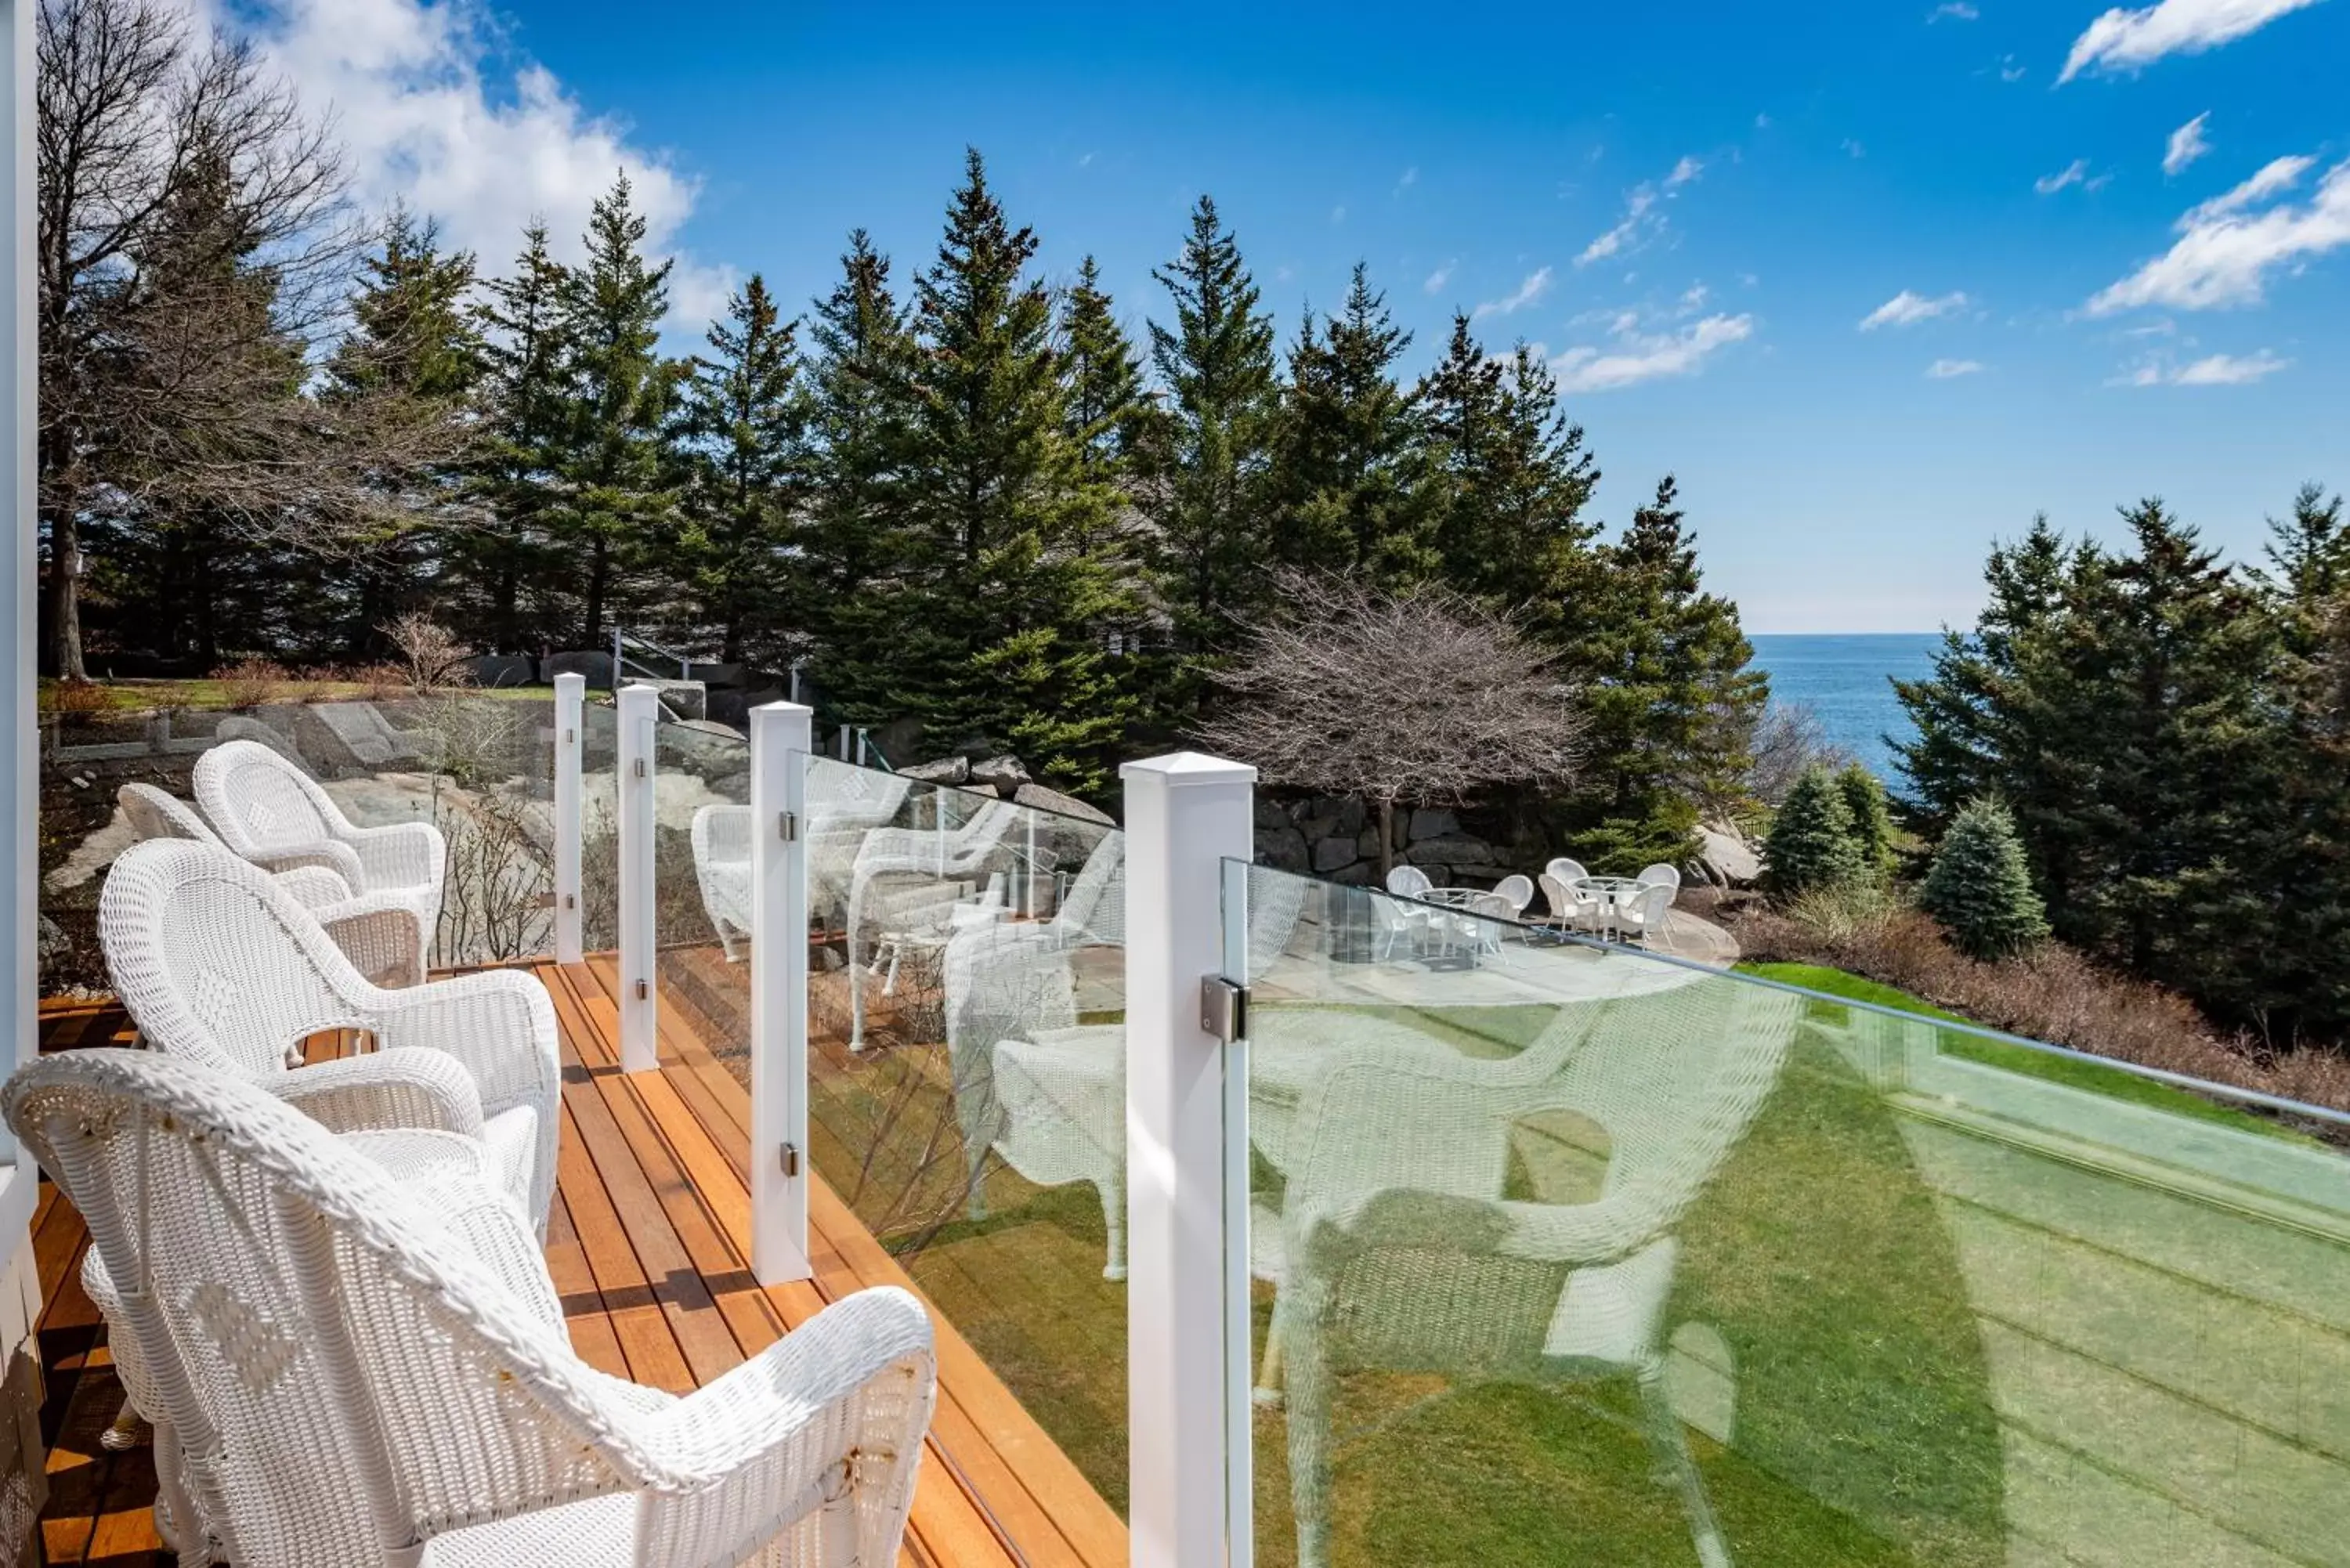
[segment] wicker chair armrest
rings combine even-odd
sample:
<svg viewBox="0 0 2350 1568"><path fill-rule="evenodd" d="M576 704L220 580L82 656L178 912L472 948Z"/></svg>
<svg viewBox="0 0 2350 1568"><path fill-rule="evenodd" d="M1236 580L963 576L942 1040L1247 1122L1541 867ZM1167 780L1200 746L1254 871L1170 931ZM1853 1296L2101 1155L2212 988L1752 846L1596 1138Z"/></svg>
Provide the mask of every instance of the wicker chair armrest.
<svg viewBox="0 0 2350 1568"><path fill-rule="evenodd" d="M306 867L322 867L337 874L353 888L367 887L368 877L359 855L352 846L335 839L319 839L246 855L247 859L267 870L279 874Z"/></svg>
<svg viewBox="0 0 2350 1568"><path fill-rule="evenodd" d="M336 1133L412 1129L448 1131L477 1138L484 1133L480 1096L465 1066L447 1055L431 1051L400 1050L380 1052L325 1062L263 1082L264 1086Z"/></svg>
<svg viewBox="0 0 2350 1568"><path fill-rule="evenodd" d="M421 983L427 977L416 970L421 947L419 919L411 900L400 894L366 894L312 909L312 913L352 965L377 985L406 987Z"/></svg>
<svg viewBox="0 0 2350 1568"><path fill-rule="evenodd" d="M470 1070L479 1091L483 1114L489 1116L518 1104L544 1110L555 1102L560 1088L559 1046L554 1006L544 986L531 975L513 971L493 971L441 981L398 991L375 991L366 1002L369 1023L386 1048L425 1048L446 1053Z"/></svg>
<svg viewBox="0 0 2350 1568"><path fill-rule="evenodd" d="M368 887L380 888L420 886L440 880L445 865L445 840L436 826L421 821L348 830L343 841L354 849L366 872Z"/></svg>
<svg viewBox="0 0 2350 1568"><path fill-rule="evenodd" d="M1292 1234L1315 1253L1390 1249L1461 1257L1500 1257L1581 1267L1616 1262L1636 1251L1661 1235L1667 1217L1638 1189L1575 1206L1472 1198L1397 1187L1353 1196L1341 1203L1317 1208L1286 1220Z"/></svg>
<svg viewBox="0 0 2350 1568"><path fill-rule="evenodd" d="M339 873L324 866L307 865L276 873L278 882L302 905L315 912L324 908L348 901L352 898L352 888Z"/></svg>
<svg viewBox="0 0 2350 1568"><path fill-rule="evenodd" d="M878 1286L832 1304L758 1356L674 1404L638 1417L632 1436L651 1463L639 1540L642 1562L713 1563L746 1561L775 1532L817 1508L845 1504L853 1510L859 1563L894 1562L936 1392L932 1334L926 1311L909 1292Z"/></svg>

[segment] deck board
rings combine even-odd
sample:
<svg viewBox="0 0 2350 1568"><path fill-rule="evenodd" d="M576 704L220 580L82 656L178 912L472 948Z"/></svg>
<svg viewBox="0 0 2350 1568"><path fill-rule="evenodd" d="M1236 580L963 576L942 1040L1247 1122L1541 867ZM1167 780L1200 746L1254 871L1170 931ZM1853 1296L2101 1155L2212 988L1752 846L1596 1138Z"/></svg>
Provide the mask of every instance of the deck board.
<svg viewBox="0 0 2350 1568"><path fill-rule="evenodd" d="M631 1077L618 1066L618 969L606 955L575 966L532 966L553 1000L563 1039L565 1075L557 1198L550 1217L546 1258L579 1355L597 1368L683 1393L724 1373L844 1295L874 1283L916 1289L905 1272L819 1177L810 1184L813 1280L762 1289L748 1271L748 1096L720 1057L727 1044L691 998L664 983L659 1037L660 1071ZM941 1374L940 1398L901 1562L912 1568L1117 1568L1128 1559L1124 1524L962 1337L934 1311ZM44 1415L52 1493L42 1524L50 1561L120 1568L162 1568L170 1562L152 1529L152 1457L144 1445L117 1456L97 1443L121 1399L95 1311L78 1283L86 1234L78 1215L46 1183L34 1236L44 1304L39 1334L48 1382ZM131 1042L126 1020L111 1003L47 1003L41 1019L45 1051Z"/></svg>

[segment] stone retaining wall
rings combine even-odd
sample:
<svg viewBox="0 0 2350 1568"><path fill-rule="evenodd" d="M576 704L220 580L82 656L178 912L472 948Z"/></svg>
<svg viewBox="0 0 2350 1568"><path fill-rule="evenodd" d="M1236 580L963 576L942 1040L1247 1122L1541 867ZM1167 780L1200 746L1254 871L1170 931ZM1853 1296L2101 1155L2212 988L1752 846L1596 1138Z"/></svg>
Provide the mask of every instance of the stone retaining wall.
<svg viewBox="0 0 2350 1568"><path fill-rule="evenodd" d="M1345 885L1374 885L1380 879L1377 816L1358 799L1320 796L1285 802L1259 796L1256 803L1256 852L1259 862L1280 870L1312 876ZM1502 850L1463 830L1456 815L1449 810L1398 808L1393 816L1396 863L1418 866L1440 885L1491 884L1510 873Z"/></svg>

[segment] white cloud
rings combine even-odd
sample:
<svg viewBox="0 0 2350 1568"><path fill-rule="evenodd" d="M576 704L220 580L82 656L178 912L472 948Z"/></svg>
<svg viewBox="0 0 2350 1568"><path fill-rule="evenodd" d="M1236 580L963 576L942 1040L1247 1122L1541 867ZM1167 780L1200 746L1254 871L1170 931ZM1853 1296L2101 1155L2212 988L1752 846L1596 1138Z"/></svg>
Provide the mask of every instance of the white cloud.
<svg viewBox="0 0 2350 1568"><path fill-rule="evenodd" d="M2016 61L2012 54L2002 56L1999 73L2002 82L2012 84L2022 80L2027 73L2027 68Z"/></svg>
<svg viewBox="0 0 2350 1568"><path fill-rule="evenodd" d="M1751 315L1713 315L1672 332L1647 336L1619 320L1616 343L1609 348L1578 345L1549 361L1562 390L1569 393L1614 389L1650 380L1694 373L1718 350L1752 337L1754 320Z"/></svg>
<svg viewBox="0 0 2350 1568"><path fill-rule="evenodd" d="M1657 200L1653 187L1644 184L1634 189L1627 197L1626 214L1618 223L1596 237L1575 257L1575 265L1579 267L1617 255L1635 242L1644 227L1648 225Z"/></svg>
<svg viewBox="0 0 2350 1568"><path fill-rule="evenodd" d="M2180 364L2159 358L2146 360L2126 374L2116 379L2116 383L2137 387L2175 386L2226 386L2252 384L2287 368L2292 362L2264 349L2249 356L2216 354Z"/></svg>
<svg viewBox="0 0 2350 1568"><path fill-rule="evenodd" d="M1440 292L1453 276L1457 267L1457 258L1447 260L1430 274L1423 286L1424 292L1432 296Z"/></svg>
<svg viewBox="0 0 2350 1568"><path fill-rule="evenodd" d="M1334 224L1345 223L1347 213L1347 208L1343 204L1337 204L1332 209L1330 220Z"/></svg>
<svg viewBox="0 0 2350 1568"><path fill-rule="evenodd" d="M1840 148L1850 157L1856 160L1865 158L1867 154L1865 146L1856 139L1845 138L1840 144Z"/></svg>
<svg viewBox="0 0 2350 1568"><path fill-rule="evenodd" d="M2060 85L2086 69L2115 71L2138 69L2171 54L2201 52L2248 35L2281 16L2317 3L2314 0L2159 0L2158 4L2135 10L2111 8L2095 19L2073 45L2059 79Z"/></svg>
<svg viewBox="0 0 2350 1568"><path fill-rule="evenodd" d="M1693 286L1681 296L1679 304L1679 312L1683 315L1694 314L1704 306L1710 297L1710 292L1706 286L1700 284Z"/></svg>
<svg viewBox="0 0 2350 1568"><path fill-rule="evenodd" d="M1963 307L1969 301L1966 294L1958 290L1940 296L1928 297L1905 288L1871 312L1859 322L1858 330L1872 331L1881 327L1906 327L1953 312Z"/></svg>
<svg viewBox="0 0 2350 1568"><path fill-rule="evenodd" d="M2085 308L2093 317L2146 306L2199 309L2259 303L2269 273L2350 245L2350 160L2330 168L2306 203L2270 200L2294 187L2314 161L2304 157L2277 159L2231 191L2192 207L2176 224L2179 236L2168 251L2091 297Z"/></svg>
<svg viewBox="0 0 2350 1568"><path fill-rule="evenodd" d="M1925 373L1928 378L1939 379L1954 379L1980 373L1986 368L1981 362L1970 359L1937 358L1928 368Z"/></svg>
<svg viewBox="0 0 2350 1568"><path fill-rule="evenodd" d="M1979 19L1980 12L1976 6L1964 0L1946 0L1945 4L1939 5L1928 17L1929 25L1947 18L1970 22Z"/></svg>
<svg viewBox="0 0 2350 1568"><path fill-rule="evenodd" d="M2204 129L2210 114L2206 110L2175 130L2168 138L2162 167L2166 175L2176 175L2211 150Z"/></svg>
<svg viewBox="0 0 2350 1568"><path fill-rule="evenodd" d="M1672 190L1699 178L1704 167L1703 162L1693 155L1683 155L1665 178L1663 182L1666 189Z"/></svg>
<svg viewBox="0 0 2350 1568"><path fill-rule="evenodd" d="M1398 182L1398 189L1409 188L1418 182L1419 171L1417 166L1410 166L1406 169L1399 177Z"/></svg>
<svg viewBox="0 0 2350 1568"><path fill-rule="evenodd" d="M1479 318L1491 315L1510 315L1540 300L1549 290L1553 277L1553 267L1544 265L1524 278L1516 291L1506 298L1481 303L1473 310L1472 317Z"/></svg>
<svg viewBox="0 0 2350 1568"><path fill-rule="evenodd" d="M1766 130L1771 128L1773 121L1767 112L1758 112L1754 120L1755 128L1759 130Z"/></svg>
<svg viewBox="0 0 2350 1568"><path fill-rule="evenodd" d="M2075 159L2064 169L2054 174L2041 177L2034 182L2034 191L2041 195L2053 194L2077 184L2086 189L2095 189L2105 183L2105 177L2090 177L2086 159Z"/></svg>
<svg viewBox="0 0 2350 1568"><path fill-rule="evenodd" d="M509 67L494 63L504 48L494 19L473 0L272 0L256 9L213 0L181 0L203 25L224 25L250 38L313 112L331 110L334 132L347 152L358 201L375 210L400 201L437 221L449 245L476 251L485 271L502 269L519 248L523 223L535 215L546 219L556 254L575 261L592 204L625 170L653 253L667 254L693 206L697 185L665 155L634 144L625 123L588 112L550 71L531 61ZM732 284L732 271L681 256L671 278L671 328L699 334Z"/></svg>

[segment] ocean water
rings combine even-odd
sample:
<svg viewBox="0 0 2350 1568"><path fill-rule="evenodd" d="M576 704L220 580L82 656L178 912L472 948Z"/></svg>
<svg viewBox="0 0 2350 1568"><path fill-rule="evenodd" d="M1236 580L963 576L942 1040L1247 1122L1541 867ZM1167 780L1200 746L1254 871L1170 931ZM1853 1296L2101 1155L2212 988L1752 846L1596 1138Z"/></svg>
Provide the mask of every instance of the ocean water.
<svg viewBox="0 0 2350 1568"><path fill-rule="evenodd" d="M1915 733L1891 687L1892 679L1918 679L1931 674L1930 654L1940 644L1940 633L1754 635L1751 637L1755 666L1768 672L1774 701L1805 704L1817 714L1829 738L1890 783L1898 784L1894 757L1886 737L1907 742Z"/></svg>

